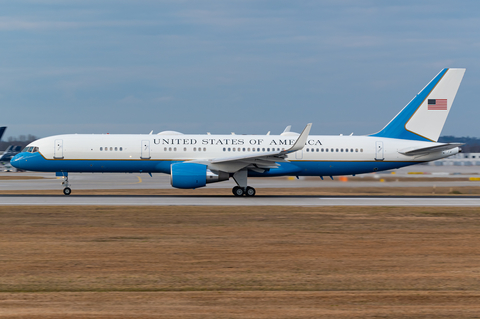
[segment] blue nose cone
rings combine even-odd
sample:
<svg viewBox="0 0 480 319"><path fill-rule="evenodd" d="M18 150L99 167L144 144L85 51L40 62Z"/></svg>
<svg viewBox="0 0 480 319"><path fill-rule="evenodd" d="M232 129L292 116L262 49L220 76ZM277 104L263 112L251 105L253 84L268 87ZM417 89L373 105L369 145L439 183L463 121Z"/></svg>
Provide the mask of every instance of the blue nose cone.
<svg viewBox="0 0 480 319"><path fill-rule="evenodd" d="M16 155L11 159L10 164L14 167L18 169L23 169L22 164L26 163L25 162L25 152L24 154L23 152Z"/></svg>

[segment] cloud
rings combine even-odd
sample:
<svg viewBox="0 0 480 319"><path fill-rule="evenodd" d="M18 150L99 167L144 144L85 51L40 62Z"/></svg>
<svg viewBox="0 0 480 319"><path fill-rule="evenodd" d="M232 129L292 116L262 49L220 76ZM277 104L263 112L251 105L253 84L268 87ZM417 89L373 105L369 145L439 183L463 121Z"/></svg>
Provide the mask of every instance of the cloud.
<svg viewBox="0 0 480 319"><path fill-rule="evenodd" d="M20 30L27 31L54 30L60 31L67 29L97 28L112 27L148 27L157 26L161 24L157 21L129 20L116 20L94 21L54 21L38 20L34 18L18 17L0 17L0 31L16 31Z"/></svg>

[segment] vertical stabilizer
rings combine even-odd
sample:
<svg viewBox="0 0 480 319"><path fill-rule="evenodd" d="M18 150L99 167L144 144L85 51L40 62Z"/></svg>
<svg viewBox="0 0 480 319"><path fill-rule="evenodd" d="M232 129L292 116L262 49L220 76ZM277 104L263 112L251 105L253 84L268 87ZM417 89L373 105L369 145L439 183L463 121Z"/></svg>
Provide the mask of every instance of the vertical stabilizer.
<svg viewBox="0 0 480 319"><path fill-rule="evenodd" d="M454 100L466 69L450 68L444 69L419 93L399 112L395 118L390 121L381 131L371 135L373 136L428 141L437 141L440 135Z"/></svg>
<svg viewBox="0 0 480 319"><path fill-rule="evenodd" d="M6 129L6 127L0 127L0 142L1 140L3 135Z"/></svg>

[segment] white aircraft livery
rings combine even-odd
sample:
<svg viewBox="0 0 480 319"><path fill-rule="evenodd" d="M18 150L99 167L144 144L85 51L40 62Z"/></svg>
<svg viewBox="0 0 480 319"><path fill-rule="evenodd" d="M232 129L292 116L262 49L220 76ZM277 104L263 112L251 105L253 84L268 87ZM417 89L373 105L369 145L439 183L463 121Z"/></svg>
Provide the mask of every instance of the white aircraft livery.
<svg viewBox="0 0 480 319"><path fill-rule="evenodd" d="M301 134L290 132L290 126L280 135L188 135L173 131L166 131L155 134L75 134L51 136L34 141L11 160L11 164L18 169L47 172L56 172L57 176L64 176L64 195L72 193L68 181L68 172L120 172L161 173L170 174L172 187L190 189L202 187L209 183L225 181L232 177L237 184L232 191L235 196L254 196L257 191L246 182L249 177L290 176L322 176L352 175L393 169L448 157L459 152L462 144L437 142L466 69L446 68L437 75L379 132L364 136L333 136L309 135L311 124L306 125Z"/></svg>

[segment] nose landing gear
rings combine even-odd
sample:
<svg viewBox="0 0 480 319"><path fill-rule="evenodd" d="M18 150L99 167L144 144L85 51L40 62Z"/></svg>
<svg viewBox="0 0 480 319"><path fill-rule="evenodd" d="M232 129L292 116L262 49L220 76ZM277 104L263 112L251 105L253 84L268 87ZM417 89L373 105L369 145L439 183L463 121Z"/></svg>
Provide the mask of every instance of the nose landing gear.
<svg viewBox="0 0 480 319"><path fill-rule="evenodd" d="M70 195L71 193L71 188L67 187L66 186L63 190L64 195Z"/></svg>
<svg viewBox="0 0 480 319"><path fill-rule="evenodd" d="M70 185L68 181L68 176L69 175L65 176L65 180L61 184L65 186L63 190L64 195L70 195L72 191L71 190Z"/></svg>

